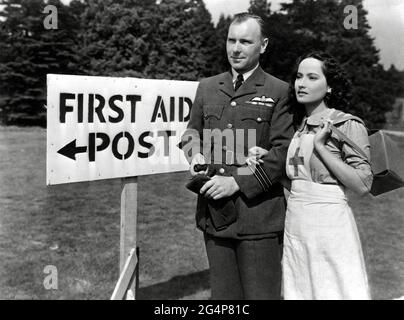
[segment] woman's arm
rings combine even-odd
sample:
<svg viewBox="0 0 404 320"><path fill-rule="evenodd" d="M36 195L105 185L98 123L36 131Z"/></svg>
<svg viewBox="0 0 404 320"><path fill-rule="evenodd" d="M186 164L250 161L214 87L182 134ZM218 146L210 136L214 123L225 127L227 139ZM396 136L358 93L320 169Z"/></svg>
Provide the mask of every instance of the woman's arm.
<svg viewBox="0 0 404 320"><path fill-rule="evenodd" d="M330 127L330 122L326 122L322 128L317 132L314 138L314 147L324 163L327 167L344 186L362 195L363 195L369 192L369 188L365 184L358 173L356 169L345 163L340 159L336 157L327 149L325 145L328 138L331 132Z"/></svg>

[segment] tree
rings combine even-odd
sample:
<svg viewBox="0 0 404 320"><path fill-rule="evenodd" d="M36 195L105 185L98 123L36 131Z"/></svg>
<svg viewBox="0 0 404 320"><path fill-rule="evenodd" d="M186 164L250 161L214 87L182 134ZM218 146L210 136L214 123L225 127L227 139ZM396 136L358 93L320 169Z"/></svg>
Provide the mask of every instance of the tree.
<svg viewBox="0 0 404 320"><path fill-rule="evenodd" d="M83 25L85 26L80 36L83 45L82 49L84 57L82 69L88 74L95 75L145 77L145 70L149 63L149 59L153 43L152 35L155 31L156 25L155 26L156 15L153 13L155 9L155 1L151 0L120 0L116 1L108 0L86 0L86 9L83 14Z"/></svg>
<svg viewBox="0 0 404 320"><path fill-rule="evenodd" d="M0 40L2 47L0 54L0 109L3 123L44 124L45 114L46 73L60 73L195 80L216 74L229 68L226 53L226 39L231 17L221 16L215 29L203 0L139 0L74 0L67 6L56 0L6 0L0 0L3 9L0 13ZM401 88L402 74L394 69L386 71L382 68L374 41L369 34L370 29L361 0L295 0L282 4L280 12L271 12L269 3L265 0L251 0L249 12L262 16L265 22L265 34L269 36L269 45L261 60L263 68L274 75L287 81L297 57L304 53L315 50L326 50L339 59L347 71L353 84L352 109L346 110L365 119L370 127L381 127L385 120L384 114L391 109L395 97L403 93ZM58 30L46 30L43 24L45 4L54 4L58 9ZM358 11L358 28L348 29L344 23L347 13L343 11L347 5L353 5Z"/></svg>
<svg viewBox="0 0 404 320"><path fill-rule="evenodd" d="M179 0L162 0L157 6L157 19L153 40L155 44L150 56L150 62L146 72L150 77L157 78L188 80L196 80L217 73L216 67L217 49L217 40L215 30L211 21L211 17L202 0L193 0L189 1Z"/></svg>
<svg viewBox="0 0 404 320"><path fill-rule="evenodd" d="M371 128L382 127L385 121L385 113L391 110L394 100L394 94L388 88L392 86L392 82L387 76L379 61L378 51L375 47L374 40L369 34L369 27L366 17L367 13L362 4L362 0L293 0L292 2L282 4L279 12L270 15L267 26L271 41L268 50L267 58L262 65L273 74L285 80L289 80L289 76L296 60L302 54L317 50L327 51L341 62L346 71L353 85L353 94L351 106L347 111L364 119ZM357 9L358 17L358 28L347 29L344 22L348 15L343 9L348 5L352 5Z"/></svg>
<svg viewBox="0 0 404 320"><path fill-rule="evenodd" d="M325 46L320 37L325 33L322 29L324 24L328 25L332 19L330 6L335 4L334 0L315 1L311 0L304 1L298 0L292 1L294 2L281 4L281 9L277 12L272 13L269 18L266 26L270 41L268 51L264 65L270 72L288 82L293 67L298 57L303 54L315 50L325 50Z"/></svg>
<svg viewBox="0 0 404 320"><path fill-rule="evenodd" d="M264 28L263 32L265 37L271 37L268 33L269 25L269 20L271 15L271 11L270 8L271 4L266 1L268 0L250 0L250 6L248 10L249 13L260 16L263 19L264 23ZM268 38L271 40L268 43L268 45L267 49L260 57L260 64L263 68L269 72L269 67L267 63L269 54L269 50L271 46L271 44L272 38Z"/></svg>
<svg viewBox="0 0 404 320"><path fill-rule="evenodd" d="M336 56L344 65L350 76L353 86L352 110L367 122L368 126L372 128L382 128L386 120L385 116L387 112L391 111L396 97L391 88L395 86L380 63L379 51L374 44L374 40L369 34L370 27L366 18L367 12L363 7L362 0L354 0L352 1L342 0L339 6L337 13L341 19L345 18L344 8L348 5L352 5L357 9L358 15L358 29L347 29L340 26L340 32L341 36L328 45L330 53Z"/></svg>
<svg viewBox="0 0 404 320"><path fill-rule="evenodd" d="M392 86L390 90L396 97L404 97L404 70L402 71L397 70L397 68L392 64L385 74L386 74L386 80L390 80L392 84Z"/></svg>
<svg viewBox="0 0 404 320"><path fill-rule="evenodd" d="M404 71L398 71L393 64L391 65L387 72L384 73L386 78L392 83L392 87L386 88L397 98L404 98ZM391 111L392 112L387 113L386 118L386 122L390 125L394 126L400 123L403 116L400 103L396 100ZM398 129L403 129L402 126Z"/></svg>
<svg viewBox="0 0 404 320"><path fill-rule="evenodd" d="M2 115L2 122L9 124L34 124L45 125L46 111L44 107L46 103L46 73L75 73L79 59L75 51L74 31L77 25L77 18L59 1L48 1L58 8L58 30L48 30L44 28L43 21L45 17L43 10L46 4L43 0L11 0L0 2L4 5L4 9L1 13L3 20L0 24L0 39L2 46L0 53L0 107Z"/></svg>
<svg viewBox="0 0 404 320"><path fill-rule="evenodd" d="M230 69L230 65L227 56L226 47L226 43L228 32L228 30L232 20L232 16L225 16L221 14L215 29L216 29L217 43L217 58L216 62L217 66L217 73L223 72Z"/></svg>
<svg viewBox="0 0 404 320"><path fill-rule="evenodd" d="M259 16L265 21L267 19L268 19L271 14L271 12L270 8L271 4L270 1L268 4L267 0L250 0L250 6L248 10L248 12Z"/></svg>

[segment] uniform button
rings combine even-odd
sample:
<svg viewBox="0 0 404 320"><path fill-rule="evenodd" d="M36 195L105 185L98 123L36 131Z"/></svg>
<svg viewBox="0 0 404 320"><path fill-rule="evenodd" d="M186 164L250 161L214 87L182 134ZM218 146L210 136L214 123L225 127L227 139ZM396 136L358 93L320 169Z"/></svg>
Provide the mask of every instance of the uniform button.
<svg viewBox="0 0 404 320"><path fill-rule="evenodd" d="M234 101L232 101L230 105L233 107L234 107L238 104Z"/></svg>
<svg viewBox="0 0 404 320"><path fill-rule="evenodd" d="M227 149L226 145L225 147L224 145L222 148L223 151L226 151Z"/></svg>
<svg viewBox="0 0 404 320"><path fill-rule="evenodd" d="M225 170L224 168L220 168L219 172L220 174L224 174Z"/></svg>
<svg viewBox="0 0 404 320"><path fill-rule="evenodd" d="M204 118L207 119L208 119L208 115L204 115Z"/></svg>
<svg viewBox="0 0 404 320"><path fill-rule="evenodd" d="M233 125L229 123L228 125L227 123L227 128L231 129L233 126Z"/></svg>
<svg viewBox="0 0 404 320"><path fill-rule="evenodd" d="M261 122L262 120L261 116L260 118L259 116L257 119L258 122Z"/></svg>

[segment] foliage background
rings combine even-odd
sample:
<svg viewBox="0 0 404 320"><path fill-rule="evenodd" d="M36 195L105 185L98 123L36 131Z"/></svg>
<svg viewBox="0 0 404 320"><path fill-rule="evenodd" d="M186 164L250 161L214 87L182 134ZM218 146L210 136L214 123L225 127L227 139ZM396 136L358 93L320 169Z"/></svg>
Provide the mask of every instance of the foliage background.
<svg viewBox="0 0 404 320"><path fill-rule="evenodd" d="M0 0L3 8L0 12L0 121L5 124L46 126L46 73L55 73L112 76L127 76L156 79L197 80L225 71L228 67L225 51L225 41L231 17L222 15L215 27L202 0L81 0L73 0L67 6L58 0ZM361 0L296 0L281 5L280 11L272 12L266 0L251 0L249 11L261 15L266 22L265 33L270 36L270 45L261 62L265 70L286 81L298 56L311 50L326 50L339 59L349 74L353 84L353 97L350 112L362 117L372 129L384 126L386 112L391 111L395 98L404 94L404 72L399 72L393 65L387 70L383 70L374 40L369 34L367 15ZM42 23L47 14L42 11L47 4L55 5L58 10L58 30L46 30ZM347 15L343 10L347 4L355 5L358 11L358 29L345 29L343 22Z"/></svg>

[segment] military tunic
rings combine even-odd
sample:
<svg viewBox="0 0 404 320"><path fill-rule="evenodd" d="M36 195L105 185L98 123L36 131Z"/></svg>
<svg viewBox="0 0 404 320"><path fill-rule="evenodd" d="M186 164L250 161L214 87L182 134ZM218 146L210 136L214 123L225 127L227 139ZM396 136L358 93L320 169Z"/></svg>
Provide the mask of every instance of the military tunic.
<svg viewBox="0 0 404 320"><path fill-rule="evenodd" d="M288 84L266 73L259 66L237 92L234 91L231 72L227 72L201 81L198 87L189 122L185 136L192 136L191 144L207 158L211 169L218 175L233 176L241 190L226 200L236 215L236 221L219 229L211 218L212 214L226 214L225 210L213 209L214 203L202 196L198 196L196 219L198 228L217 237L240 239L260 239L283 230L285 214L285 202L282 181L286 181L285 164L287 148L293 134L292 117L287 104L288 96ZM248 155L248 149L257 145L270 151L264 159L263 170L259 175L245 165L245 160ZM185 153L190 162L196 152Z"/></svg>

